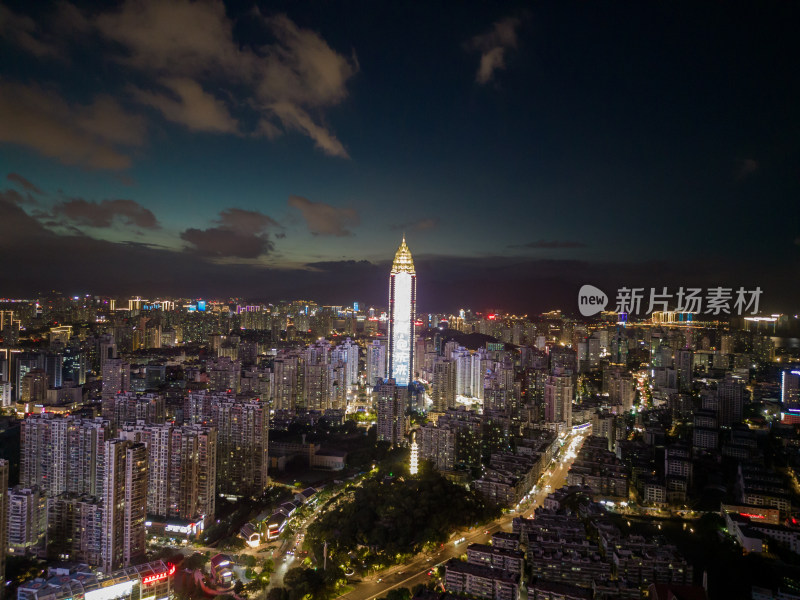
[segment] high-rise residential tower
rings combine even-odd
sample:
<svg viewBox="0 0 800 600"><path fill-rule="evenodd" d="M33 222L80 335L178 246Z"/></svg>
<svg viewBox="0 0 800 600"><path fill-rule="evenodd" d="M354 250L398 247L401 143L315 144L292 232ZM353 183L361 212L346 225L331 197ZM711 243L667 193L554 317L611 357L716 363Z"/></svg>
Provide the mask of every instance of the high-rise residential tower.
<svg viewBox="0 0 800 600"><path fill-rule="evenodd" d="M387 365L386 354L386 341L375 339L367 346L366 353L366 385L371 386L377 385L378 381L386 378L386 369Z"/></svg>
<svg viewBox="0 0 800 600"><path fill-rule="evenodd" d="M412 256L404 238L395 255L390 275L389 292L389 319L388 378L393 379L398 387L407 387L414 378L414 358L413 353L415 337L414 327L416 306L416 276Z"/></svg>
<svg viewBox="0 0 800 600"><path fill-rule="evenodd" d="M216 492L220 494L240 496L261 495L269 485L268 470L269 408L267 402L257 398L242 397L228 392L209 393L202 391L188 394L184 410L184 421L188 424L204 424L217 430Z"/></svg>
<svg viewBox="0 0 800 600"><path fill-rule="evenodd" d="M129 423L118 433L122 439L143 443L147 446L149 467L148 477L147 514L166 518L176 518L195 521L201 516L208 525L214 518L217 447L217 431L213 428L196 425L179 426L171 423L159 424L145 424L140 422L135 425Z"/></svg>
<svg viewBox="0 0 800 600"><path fill-rule="evenodd" d="M147 503L148 475L148 456L146 444L118 439L105 442L104 487L102 517L102 549L101 564L104 572L109 572L143 562L146 556L146 534L145 527Z"/></svg>
<svg viewBox="0 0 800 600"><path fill-rule="evenodd" d="M727 373L724 379L719 382L717 390L718 398L718 421L720 426L731 426L742 422L743 416L743 411L746 400L745 394L747 393L745 381L740 377Z"/></svg>
<svg viewBox="0 0 800 600"><path fill-rule="evenodd" d="M392 379L380 381L375 390L377 397L377 440L389 442L392 447L403 444L406 431L405 408L405 389L398 387Z"/></svg>
<svg viewBox="0 0 800 600"><path fill-rule="evenodd" d="M574 389L571 376L564 374L556 374L548 377L544 389L545 413L545 421L548 423L564 423L566 428L571 427L572 415L572 403L574 395Z"/></svg>
<svg viewBox="0 0 800 600"><path fill-rule="evenodd" d="M5 574L6 554L8 546L7 538L8 488L9 464L7 460L0 459L0 584L0 598L3 598L5 587Z"/></svg>

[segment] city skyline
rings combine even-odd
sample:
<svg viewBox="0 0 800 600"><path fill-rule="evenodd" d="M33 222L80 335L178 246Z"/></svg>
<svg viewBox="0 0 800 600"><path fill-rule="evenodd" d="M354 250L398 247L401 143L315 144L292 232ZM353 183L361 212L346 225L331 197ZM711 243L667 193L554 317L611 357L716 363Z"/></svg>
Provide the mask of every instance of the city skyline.
<svg viewBox="0 0 800 600"><path fill-rule="evenodd" d="M323 303L342 303L353 295L376 305L384 294L375 277L390 263L386 240L406 230L421 277L431 282L419 306L455 309L460 303L493 307L510 295L518 313L567 305L585 282L601 287L679 285L762 286L766 311L793 311L799 285L784 273L797 271L800 252L792 210L797 191L797 113L789 99L797 95L797 82L783 77L799 44L788 28L798 10L787 2L759 12L759 30L750 30L750 12L743 7L693 7L693 19L681 19L682 7L650 4L572 10L561 4L492 6L476 3L440 13L420 7L319 8L313 15L291 4L121 3L117 6L10 2L0 10L0 45L5 53L0 104L9 118L0 133L0 250L5 258L7 295L28 295L53 286L70 294L159 294L261 298L312 297ZM476 290L475 278L491 283Z"/></svg>
<svg viewBox="0 0 800 600"><path fill-rule="evenodd" d="M0 545L0 600L618 600L800 600L800 224L800 103L798 2L605 2L291 2L287 0L0 0Z"/></svg>
<svg viewBox="0 0 800 600"><path fill-rule="evenodd" d="M679 539L712 520L710 557L732 542L771 561L772 542L790 541L792 553L800 548L789 478L762 462L765 450L777 457L797 435L798 340L771 336L797 319L792 316L687 319L685 312L659 311L642 320L609 309L577 321L558 310L532 316L464 310L453 316L415 314L416 268L404 236L389 272L388 310L384 315L361 304L326 308L301 300L278 306L215 302L88 297L3 301L0 321L0 421L4 424L0 466L0 569L8 552L8 577L18 600L29 600L103 580L87 600L112 591L122 599L137 600L137 586L160 586L161 598L186 598L187 588L282 600L311 596L366 600L405 584L402 599L441 600L441 592L467 594L489 600L519 600L522 592L568 591L578 598L655 597L656 586L675 585L702 598L717 598L721 589L765 583L751 568L735 580L679 547ZM622 532L624 519L637 518L650 534ZM721 472L728 483L708 498L706 483ZM718 538L719 523L727 523L729 540ZM662 534L662 523L671 523L676 531ZM194 568L193 578L172 577Z"/></svg>

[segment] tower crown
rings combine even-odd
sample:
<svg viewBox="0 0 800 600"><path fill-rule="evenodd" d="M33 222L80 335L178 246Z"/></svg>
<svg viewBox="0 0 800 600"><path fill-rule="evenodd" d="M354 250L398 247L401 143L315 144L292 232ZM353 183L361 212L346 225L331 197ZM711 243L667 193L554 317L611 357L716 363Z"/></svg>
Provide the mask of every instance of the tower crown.
<svg viewBox="0 0 800 600"><path fill-rule="evenodd" d="M412 256L404 237L396 253L391 270L391 274L404 273L415 275L415 270Z"/></svg>

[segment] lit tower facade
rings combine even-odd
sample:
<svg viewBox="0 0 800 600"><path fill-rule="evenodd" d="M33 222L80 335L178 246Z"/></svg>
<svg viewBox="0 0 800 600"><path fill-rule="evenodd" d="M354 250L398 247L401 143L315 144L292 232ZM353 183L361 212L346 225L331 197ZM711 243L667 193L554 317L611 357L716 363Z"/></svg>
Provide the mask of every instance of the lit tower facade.
<svg viewBox="0 0 800 600"><path fill-rule="evenodd" d="M416 274L411 254L404 237L396 253L390 274L389 295L389 343L387 361L389 378L394 379L398 387L407 387L414 377L414 357L416 294Z"/></svg>

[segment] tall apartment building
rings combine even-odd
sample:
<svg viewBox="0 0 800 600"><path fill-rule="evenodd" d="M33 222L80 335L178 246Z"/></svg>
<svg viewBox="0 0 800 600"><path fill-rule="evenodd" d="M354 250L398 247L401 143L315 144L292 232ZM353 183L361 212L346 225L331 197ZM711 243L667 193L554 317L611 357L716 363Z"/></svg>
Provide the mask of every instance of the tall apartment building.
<svg viewBox="0 0 800 600"><path fill-rule="evenodd" d="M209 389L213 391L238 393L240 388L241 366L241 361L232 359L228 357L210 358L205 365L209 380Z"/></svg>
<svg viewBox="0 0 800 600"><path fill-rule="evenodd" d="M437 419L437 427L444 429L450 429L453 433L453 442L455 450L455 456L454 460L456 465L464 465L477 466L481 465L483 433L483 417L476 412L468 410L461 406L455 409L450 409Z"/></svg>
<svg viewBox="0 0 800 600"><path fill-rule="evenodd" d="M677 371L677 377L679 390L683 392L688 392L692 390L693 374L693 353L691 349L687 348L677 350L675 358L675 364Z"/></svg>
<svg viewBox="0 0 800 600"><path fill-rule="evenodd" d="M156 424L163 423L166 419L165 399L162 395L153 393L141 394L130 392L123 392L117 394L108 401L113 405L111 417L112 425L117 428L129 423L135 423L139 421Z"/></svg>
<svg viewBox="0 0 800 600"><path fill-rule="evenodd" d="M295 353L280 353L273 363L273 372L271 393L274 410L295 412L297 408L298 397L302 394L304 369L302 357Z"/></svg>
<svg viewBox="0 0 800 600"><path fill-rule="evenodd" d="M335 381L334 368L332 364L325 362L317 362L313 363L306 361L304 365L304 398L303 405L306 411L325 411L333 408L331 401L331 389Z"/></svg>
<svg viewBox="0 0 800 600"><path fill-rule="evenodd" d="M358 384L359 368L359 356L360 350L358 345L349 336L345 341L333 349L333 361L343 366L343 383L347 392L354 390Z"/></svg>
<svg viewBox="0 0 800 600"><path fill-rule="evenodd" d="M125 426L119 434L122 439L144 443L147 447L149 465L147 503L147 514L167 519L172 518L195 521L202 516L206 525L213 521L215 510L215 493L217 446L217 430L199 425L177 426L170 423L158 425L141 424Z"/></svg>
<svg viewBox="0 0 800 600"><path fill-rule="evenodd" d="M564 375L556 374L548 377L544 387L545 419L547 423L566 423L566 427L570 427L572 423L572 403L574 395L574 391L572 379L569 375Z"/></svg>
<svg viewBox="0 0 800 600"><path fill-rule="evenodd" d="M432 423L429 423L417 430L416 438L419 446L419 453L420 457L433 463L437 470L444 471L449 471L454 469L456 453L455 450L455 432L448 427L438 427Z"/></svg>
<svg viewBox="0 0 800 600"><path fill-rule="evenodd" d="M102 540L101 563L104 573L143 562L146 557L146 539L145 528L147 501L148 475L148 456L145 444L126 440L112 440L105 443L104 486L102 517Z"/></svg>
<svg viewBox="0 0 800 600"><path fill-rule="evenodd" d="M6 556L8 545L7 538L8 526L7 522L8 508L8 488L9 466L8 460L0 459L0 582L4 585L0 585L0 599L3 598L5 590L5 580Z"/></svg>
<svg viewBox="0 0 800 600"><path fill-rule="evenodd" d="M268 445L269 409L267 400L237 396L231 393L192 392L187 397L184 410L184 421L188 424L204 424L217 430L217 493L238 496L261 495L268 485Z"/></svg>
<svg viewBox="0 0 800 600"><path fill-rule="evenodd" d="M270 394L272 377L272 372L269 368L261 366L248 366L243 371L240 381L240 385L242 394L251 395L263 398L269 398Z"/></svg>
<svg viewBox="0 0 800 600"><path fill-rule="evenodd" d="M407 387L399 387L392 378L381 382L376 386L375 391L377 398L377 437L379 441L385 441L394 446L403 444L406 431L405 422L405 412Z"/></svg>
<svg viewBox="0 0 800 600"><path fill-rule="evenodd" d="M367 346L366 353L366 385L371 387L377 385L379 380L386 379L387 360L386 355L386 340L374 340Z"/></svg>
<svg viewBox="0 0 800 600"><path fill-rule="evenodd" d="M102 418L86 419L71 416L61 417L48 413L37 415L30 415L21 424L21 486L28 488L38 486L45 496L52 497L67 493L102 495L102 468L104 460L104 444L109 437L110 423Z"/></svg>
<svg viewBox="0 0 800 600"><path fill-rule="evenodd" d="M21 381L19 398L21 402L33 404L43 404L46 398L48 386L48 381L47 374L44 369L34 368L27 372Z"/></svg>
<svg viewBox="0 0 800 600"><path fill-rule="evenodd" d="M727 373L724 379L718 383L717 392L719 405L718 412L720 426L730 426L741 422L743 417L743 412L746 392L744 380L729 373Z"/></svg>
<svg viewBox="0 0 800 600"><path fill-rule="evenodd" d="M781 376L781 401L784 411L791 409L796 409L800 408L800 370L796 369L782 371Z"/></svg>
<svg viewBox="0 0 800 600"><path fill-rule="evenodd" d="M7 545L10 552L15 555L23 555L32 553L44 546L44 540L46 525L46 499L38 487L27 488L16 486L8 491L8 534Z"/></svg>
<svg viewBox="0 0 800 600"><path fill-rule="evenodd" d="M52 560L80 562L95 566L102 565L103 533L103 505L101 499L85 494L64 493L58 496L46 499L46 544L47 557Z"/></svg>
<svg viewBox="0 0 800 600"><path fill-rule="evenodd" d="M609 404L621 407L621 412L625 412L630 411L634 403L636 390L635 382L632 376L625 374L617 373L612 374L608 382Z"/></svg>
<svg viewBox="0 0 800 600"><path fill-rule="evenodd" d="M107 419L112 419L113 415L113 399L118 393L125 392L130 390L130 364L119 358L106 358L102 363L102 416Z"/></svg>
<svg viewBox="0 0 800 600"><path fill-rule="evenodd" d="M444 412L448 409L456 408L456 364L451 360L440 358L434 363L431 391L434 412Z"/></svg>

